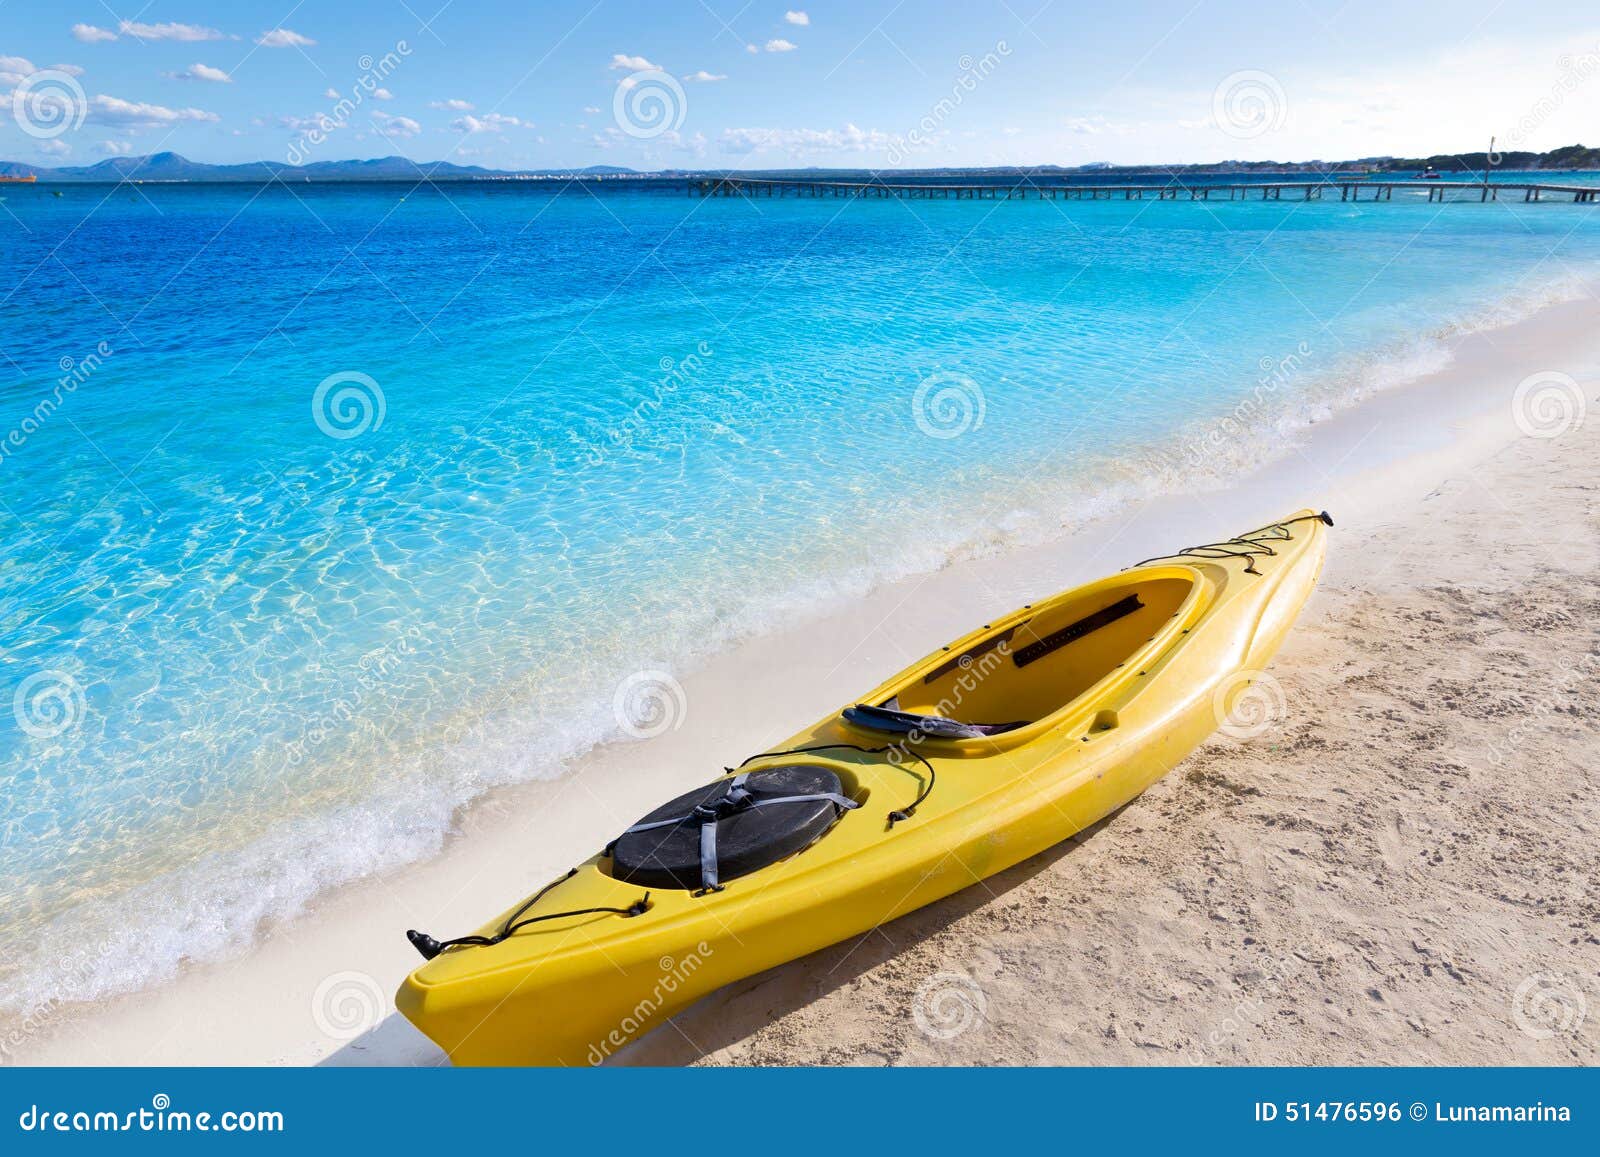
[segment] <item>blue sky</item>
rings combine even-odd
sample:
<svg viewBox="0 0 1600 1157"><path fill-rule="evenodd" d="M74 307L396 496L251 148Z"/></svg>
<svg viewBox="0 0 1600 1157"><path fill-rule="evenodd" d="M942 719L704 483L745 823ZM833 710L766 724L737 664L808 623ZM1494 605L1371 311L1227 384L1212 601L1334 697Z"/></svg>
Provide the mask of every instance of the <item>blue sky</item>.
<svg viewBox="0 0 1600 1157"><path fill-rule="evenodd" d="M76 0L47 4L0 3L0 91L11 114L0 120L0 159L69 165L169 149L203 161L334 159L395 154L504 167L878 166L1301 159L1483 148L1491 132L1522 148L1600 142L1600 17L1576 3L1506 4L1499 0L1340 5L1339 0L1080 2L1032 0L930 0L770 3L765 0L379 0L215 3Z"/></svg>

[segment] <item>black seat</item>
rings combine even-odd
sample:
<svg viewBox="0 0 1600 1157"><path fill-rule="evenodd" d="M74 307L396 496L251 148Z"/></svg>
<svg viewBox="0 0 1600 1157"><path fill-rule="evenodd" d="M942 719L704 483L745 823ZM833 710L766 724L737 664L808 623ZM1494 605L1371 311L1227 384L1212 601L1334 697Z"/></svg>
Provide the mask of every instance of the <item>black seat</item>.
<svg viewBox="0 0 1600 1157"><path fill-rule="evenodd" d="M858 704L844 710L841 715L848 723L871 730L895 734L915 734L923 737L946 739L979 738L1001 734L1027 725L1029 721L1018 721L994 724L970 723L935 715L923 715L885 706Z"/></svg>

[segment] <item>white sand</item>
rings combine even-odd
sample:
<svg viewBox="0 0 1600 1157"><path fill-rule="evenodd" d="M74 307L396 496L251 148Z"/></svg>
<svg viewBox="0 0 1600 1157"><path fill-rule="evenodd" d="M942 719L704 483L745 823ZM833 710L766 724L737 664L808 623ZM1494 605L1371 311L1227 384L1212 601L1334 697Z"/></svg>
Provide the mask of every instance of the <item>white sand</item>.
<svg viewBox="0 0 1600 1157"><path fill-rule="evenodd" d="M448 935L467 930L576 862L650 807L777 741L990 614L1190 542L1225 537L1305 505L1336 515L1324 582L1272 671L1285 692L1285 715L1257 739L1216 739L1128 808L1060 848L882 929L723 990L617 1058L623 1063L1568 1063L1595 1060L1600 1033L1600 728L1600 665L1583 660L1600 646L1600 346L1592 303L1575 303L1458 343L1451 367L1316 426L1300 449L1225 492L1159 500L1058 543L966 563L882 590L844 611L738 648L685 681L689 713L679 731L597 750L562 781L501 792L471 808L437 860L340 890L238 961L192 970L161 990L48 1015L10 1050L22 1064L443 1063L436 1049L387 1008L390 995L417 958L402 936L408 926ZM1512 393L1525 376L1548 369L1576 375L1589 401L1589 424L1555 439L1528 438L1513 420ZM1596 1014L1570 1032L1582 997Z"/></svg>

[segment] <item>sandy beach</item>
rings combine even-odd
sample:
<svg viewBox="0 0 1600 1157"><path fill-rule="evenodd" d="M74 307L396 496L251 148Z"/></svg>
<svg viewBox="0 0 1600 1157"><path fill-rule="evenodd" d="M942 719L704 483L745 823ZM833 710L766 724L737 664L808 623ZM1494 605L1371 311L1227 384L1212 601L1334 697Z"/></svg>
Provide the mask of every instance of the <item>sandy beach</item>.
<svg viewBox="0 0 1600 1157"><path fill-rule="evenodd" d="M190 970L168 986L93 1006L51 1008L12 1034L16 1063L440 1065L444 1059L388 1003L416 957L402 934L409 927L459 934L559 873L656 804L775 742L990 614L1188 543L1227 537L1306 505L1336 516L1323 583L1273 667L1282 710L1250 739L1217 736L1129 807L1044 855L863 937L726 988L614 1059L621 1064L1574 1064L1596 1060L1600 1016L1583 1016L1600 997L1600 790L1600 631L1600 488L1593 467L1600 444L1600 346L1591 300L1551 308L1514 326L1454 339L1451 365L1318 424L1295 449L1224 491L1153 500L1043 546L966 560L725 654L683 680L688 710L676 731L596 749L556 782L500 791L465 811L440 857L327 895L304 918L269 929L249 956ZM1519 382L1553 371L1578 381L1590 419L1535 427L1514 405Z"/></svg>

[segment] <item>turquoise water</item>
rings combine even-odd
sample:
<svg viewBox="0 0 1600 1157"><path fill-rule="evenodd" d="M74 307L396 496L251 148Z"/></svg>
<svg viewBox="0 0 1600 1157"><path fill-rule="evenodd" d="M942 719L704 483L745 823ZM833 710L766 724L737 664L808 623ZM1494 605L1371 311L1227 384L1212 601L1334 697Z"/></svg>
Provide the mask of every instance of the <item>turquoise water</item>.
<svg viewBox="0 0 1600 1157"><path fill-rule="evenodd" d="M266 921L293 916L317 891L436 851L457 807L496 784L561 775L564 760L623 729L659 726L631 696L637 672L681 673L710 652L893 578L1064 530L1140 495L1219 483L1292 439L1308 420L1442 363L1449 334L1504 323L1574 291L1600 262L1600 218L1590 206L1386 204L738 201L496 185L413 190L400 186L2 189L0 372L0 852L0 1000L12 1011L135 988L248 945Z"/></svg>

